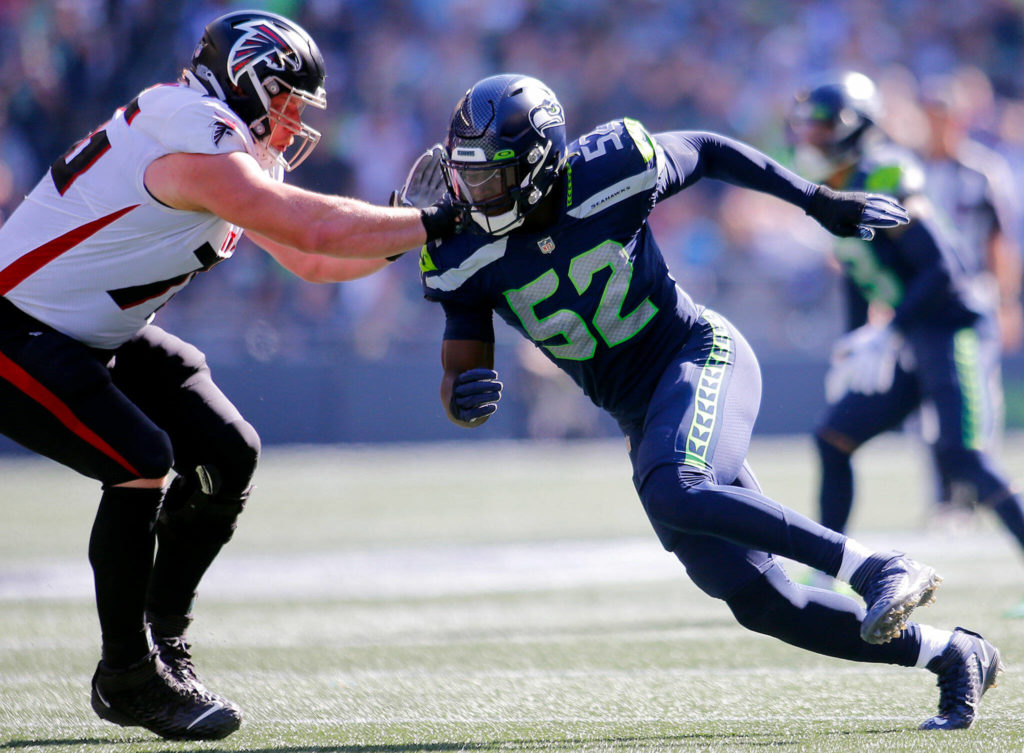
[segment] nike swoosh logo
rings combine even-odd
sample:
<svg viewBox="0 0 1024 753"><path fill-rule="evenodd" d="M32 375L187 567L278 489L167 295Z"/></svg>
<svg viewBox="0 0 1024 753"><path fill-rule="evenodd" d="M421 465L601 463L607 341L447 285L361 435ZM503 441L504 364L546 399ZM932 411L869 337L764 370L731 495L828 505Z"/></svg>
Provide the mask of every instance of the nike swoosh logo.
<svg viewBox="0 0 1024 753"><path fill-rule="evenodd" d="M943 718L939 717L934 719L934 724L937 726L944 726L948 723L948 719Z"/></svg>
<svg viewBox="0 0 1024 753"><path fill-rule="evenodd" d="M218 701L215 701L212 706L200 715L189 724L186 729L192 729L197 724L212 714L224 708L224 704Z"/></svg>
<svg viewBox="0 0 1024 753"><path fill-rule="evenodd" d="M97 696L104 705L108 708L112 708L111 704L108 701L103 695L101 690L98 684L95 687Z"/></svg>

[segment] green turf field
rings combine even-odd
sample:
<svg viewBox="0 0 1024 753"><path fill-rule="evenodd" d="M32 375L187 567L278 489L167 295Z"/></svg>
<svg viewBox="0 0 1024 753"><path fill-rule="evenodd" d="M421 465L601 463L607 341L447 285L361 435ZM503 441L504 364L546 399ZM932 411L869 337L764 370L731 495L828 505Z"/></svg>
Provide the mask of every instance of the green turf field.
<svg viewBox="0 0 1024 753"><path fill-rule="evenodd" d="M620 443L411 445L368 448L273 448L266 450L255 493L235 538L207 576L192 633L197 661L208 683L242 705L247 719L239 733L213 744L170 744L142 730L124 729L99 721L89 709L88 682L99 653L86 546L97 493L95 484L48 462L21 457L0 462L0 751L256 751L263 753L475 751L1024 751L1024 681L1014 669L1024 665L1024 620L1006 620L1001 613L1024 594L1023 560L988 516L940 531L923 527L926 483L916 445L892 437L869 447L860 460L861 493L852 533L873 547L899 547L936 566L946 578L937 603L918 613L920 620L947 628L961 624L981 631L1002 649L1009 670L982 703L982 718L969 732L923 733L915 729L935 708L938 690L927 671L842 662L802 652L738 628L723 605L697 592L673 558L661 550L631 489L628 463ZM815 472L809 441L758 439L750 457L767 493L800 511L810 511ZM1024 437L1009 439L1003 461L1019 480L1024 474Z"/></svg>

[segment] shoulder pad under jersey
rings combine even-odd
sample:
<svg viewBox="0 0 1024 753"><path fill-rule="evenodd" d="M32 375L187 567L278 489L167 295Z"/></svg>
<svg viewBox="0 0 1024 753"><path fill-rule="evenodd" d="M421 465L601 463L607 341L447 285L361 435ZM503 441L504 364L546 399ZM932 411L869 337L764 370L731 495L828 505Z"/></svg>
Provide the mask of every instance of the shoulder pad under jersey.
<svg viewBox="0 0 1024 753"><path fill-rule="evenodd" d="M172 152L183 152L205 154L224 154L236 151L253 152L253 141L248 129L238 116L220 100L200 93L184 84L167 84L152 87L142 92L134 104L139 110L131 119L132 128L141 130Z"/></svg>
<svg viewBox="0 0 1024 753"><path fill-rule="evenodd" d="M583 218L604 210L625 200L654 190L657 184L659 166L658 147L651 136L638 121L629 118L605 123L570 143L566 168L568 181L568 214L576 218Z"/></svg>

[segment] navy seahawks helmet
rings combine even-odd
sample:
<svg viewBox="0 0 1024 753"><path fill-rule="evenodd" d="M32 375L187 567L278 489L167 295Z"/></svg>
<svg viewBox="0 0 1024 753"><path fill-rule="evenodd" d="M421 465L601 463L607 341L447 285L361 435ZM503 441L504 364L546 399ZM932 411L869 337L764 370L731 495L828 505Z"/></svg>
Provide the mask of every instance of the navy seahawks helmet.
<svg viewBox="0 0 1024 753"><path fill-rule="evenodd" d="M268 149L267 140L276 122L284 122L295 135L292 151L287 157L271 148L271 159L290 171L307 157L320 138L320 133L303 122L285 114L289 107L272 107L271 99L281 93L290 93L300 112L308 104L322 110L326 108L324 60L315 42L301 27L280 15L264 11L238 11L221 16L208 24L185 72L186 79L198 82L211 95L223 101L245 121L258 144Z"/></svg>
<svg viewBox="0 0 1024 753"><path fill-rule="evenodd" d="M843 73L826 83L797 92L788 120L788 131L794 151L797 170L811 180L823 180L830 174L857 161L861 154L865 137L878 122L882 111L881 97L874 82L866 75L853 71Z"/></svg>
<svg viewBox="0 0 1024 753"><path fill-rule="evenodd" d="M538 79L518 74L502 74L483 79L469 89L456 106L444 146L442 166L449 192L457 206L487 233L501 236L522 225L526 217L553 188L566 159L566 136L563 110L554 93Z"/></svg>

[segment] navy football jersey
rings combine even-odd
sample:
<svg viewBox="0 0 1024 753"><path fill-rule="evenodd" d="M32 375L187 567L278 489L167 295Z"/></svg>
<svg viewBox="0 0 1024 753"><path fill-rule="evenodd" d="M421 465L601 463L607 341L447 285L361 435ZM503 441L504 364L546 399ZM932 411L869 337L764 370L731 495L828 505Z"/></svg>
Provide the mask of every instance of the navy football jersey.
<svg viewBox="0 0 1024 753"><path fill-rule="evenodd" d="M896 326L903 328L923 323L956 327L967 326L977 321L984 308L972 293L971 276L963 258L959 238L934 215L917 218L909 227L877 232L874 241L868 242L857 239L838 239L835 244L835 252L846 276L849 299L848 325L851 329L864 322L867 302L881 302L894 310ZM890 194L902 201L922 193L924 186L924 172L917 160L906 150L891 144L880 144L871 149L860 162L843 190Z"/></svg>
<svg viewBox="0 0 1024 753"><path fill-rule="evenodd" d="M539 232L518 231L498 238L470 232L423 247L420 264L425 297L443 304L449 313L445 339L493 340L492 311L542 349L545 355L572 377L594 403L625 425L642 419L655 386L702 311L674 282L646 221L657 201L683 187L678 173L668 166L662 146L637 122L627 119L604 124L569 144L563 181L554 190L562 192L558 218Z"/></svg>

